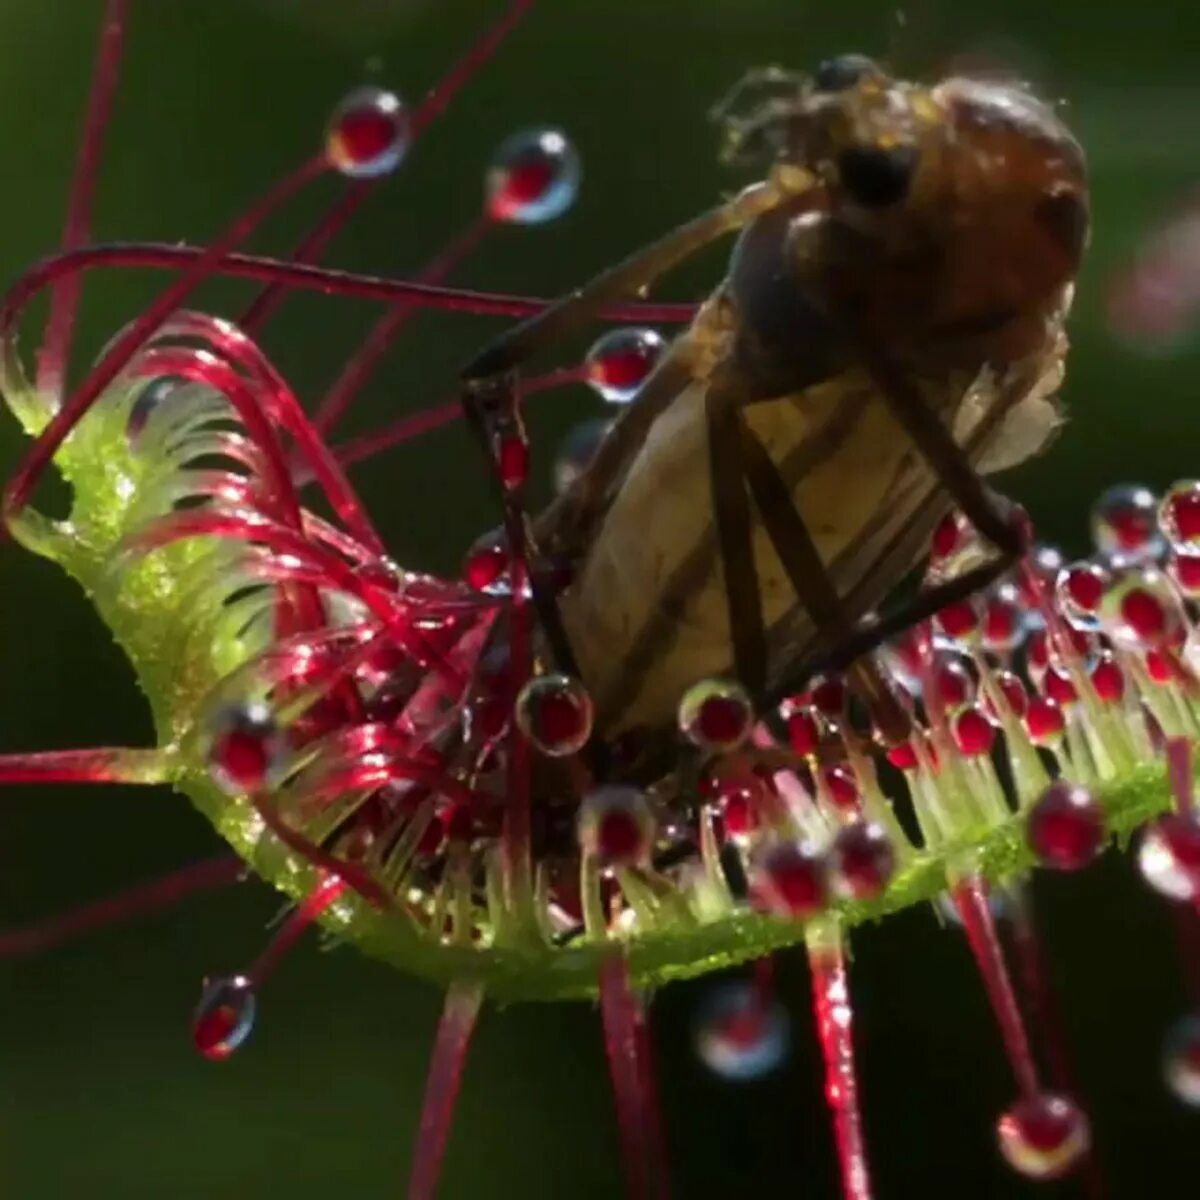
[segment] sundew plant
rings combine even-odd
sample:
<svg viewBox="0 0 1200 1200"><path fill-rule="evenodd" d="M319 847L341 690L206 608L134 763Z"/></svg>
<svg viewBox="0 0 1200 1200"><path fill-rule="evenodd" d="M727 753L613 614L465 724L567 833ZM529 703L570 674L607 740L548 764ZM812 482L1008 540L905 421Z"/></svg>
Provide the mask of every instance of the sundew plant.
<svg viewBox="0 0 1200 1200"><path fill-rule="evenodd" d="M658 225L652 186L712 125L667 104L626 112L587 84L570 54L586 42L565 11L528 0L404 14L411 85L384 57L331 85L327 107L308 122L284 86L246 90L244 119L261 143L249 199L226 210L186 155L121 145L127 106L155 103L154 36L188 36L183 10L110 0L92 14L99 32L59 245L13 272L0 305L0 382L13 434L3 506L14 696L53 697L59 734L32 746L6 735L0 778L40 847L26 859L15 836L1 953L12 964L11 1053L38 1086L11 1096L13 1121L37 1119L55 1145L129 1134L129 1153L109 1184L113 1196L290 1190L306 1174L420 1200L440 1194L707 1195L706 1154L728 1191L778 1185L859 1200L883 1193L945 1195L961 1127L998 1195L1074 1187L1091 1196L1129 1192L1135 1131L1152 1168L1200 1102L1200 818L1195 815L1194 742L1200 735L1200 484L1132 438L1090 499L1004 507L1001 532L957 465L1020 462L1058 424L1058 394L1088 348L1071 316L1087 238L1084 156L1061 115L995 67L904 48L938 87L902 84L864 57L789 41L798 63L749 77L714 114L729 159L766 151L755 180L716 177ZM907 391L888 361L862 342L852 359L806 385L800 411L828 409L830 428L874 389L876 432L924 491L858 589L832 593L792 506L791 462L763 419L709 417L700 471L648 485L631 467L604 501L609 533L618 516L651 539L675 510L702 532L670 583L643 595L586 513L607 461L638 436L667 464L686 463L689 411L681 400L664 424L638 424L677 371L710 388L750 302L721 280L729 241L691 264L713 235L768 229L778 210L817 199L811 217L918 203L920 153L951 125L949 173L980 166L970 136L981 129L1000 187L1012 169L1045 189L1034 346ZM122 1087L127 1054L112 991L130 970L149 980L155 949L81 959L93 972L39 955L142 920L169 942L171 969L196 968L178 1039L140 1051L196 1060L151 1095ZM1069 959L1034 914L1050 899L1081 889L1066 939L1099 939L1116 987L1160 990L1150 1030L1116 998L1090 987L1080 1038ZM103 200L112 170L151 192L166 173L188 171L196 219L153 240ZM41 1067L21 1006L48 1008L100 1050L94 1080ZM926 981L930 1033L906 1031L919 1053L870 1049L892 1014L881 962ZM542 1075L580 1107L575 1132L549 1139L535 1116L518 1152L494 1147ZM413 1009L339 1050L360 990L435 987L440 1015ZM740 32L712 99L756 61L781 56L769 32L795 21L766 4L723 16ZM772 663L753 670L773 570L810 613L817 648L791 655L788 628L772 616ZM839 473L833 438L815 425L798 442L837 486L834 522L870 504L876 478ZM162 1147L193 1086L216 1111L201 1155L176 1174ZM120 653L91 648L80 615L42 629L32 589L79 588ZM1163 1092L1155 1123L1112 1118L1104 1057ZM621 125L617 146L663 142L659 163L623 177L587 152L597 122ZM355 1103L376 1109L379 1091L360 1082L396 1049L394 1134L376 1143L359 1130ZM722 635L681 683L673 647L704 624L689 606L712 579ZM115 813L190 802L214 831L207 855L183 862L181 827ZM347 32L316 7L277 25L263 60L302 40L311 54ZM122 1120L84 1099L75 1130L51 1129L51 1092L116 1088ZM472 1100L475 1027L522 1031L487 1067L487 1100ZM29 1176L46 1196L88 1180L92 1167L41 1153ZM405 263L353 239L379 207L404 229ZM671 36L665 8L596 35L610 47ZM576 227L589 210L632 214L607 258ZM253 914L200 927L187 915L227 903L227 889L272 897ZM556 308L557 295L665 233L652 275L637 258ZM140 741L105 712L118 689L145 695ZM269 1013L293 991L302 1034L272 1050ZM780 564L735 556L738 521L762 528ZM487 131L478 160L437 156L457 124ZM1100 196L1123 159L1098 129L1090 179ZM236 20L210 31L233 69L253 71ZM1109 412L1068 384L1067 406L1083 437ZM744 448L734 506L715 449L726 435ZM673 996L697 978L725 973L694 1017ZM687 1088L681 1041L723 1082ZM567 1028L594 1022L585 1082ZM622 642L622 608L648 604L644 635ZM289 954L304 939L336 951L299 971ZM1170 995L1148 965L1171 962L1185 981ZM173 129L175 150L221 129ZM704 15L698 30L719 42L722 16ZM940 1059L976 1057L986 1068L940 1068ZM258 1102L227 1119L252 1079ZM995 571L993 542L1020 551Z"/></svg>

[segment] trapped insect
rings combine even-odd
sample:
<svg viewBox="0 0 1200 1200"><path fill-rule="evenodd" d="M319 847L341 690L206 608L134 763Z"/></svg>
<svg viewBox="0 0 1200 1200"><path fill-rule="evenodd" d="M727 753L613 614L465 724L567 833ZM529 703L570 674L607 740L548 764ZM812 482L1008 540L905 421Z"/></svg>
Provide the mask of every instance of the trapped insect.
<svg viewBox="0 0 1200 1200"><path fill-rule="evenodd" d="M384 179L531 7L517 0L414 110L380 86L355 89L334 109L323 146L206 246L87 245L88 174L73 200L62 253L28 270L0 303L4 397L35 442L3 495L11 533L76 576L130 658L153 707L158 745L4 755L0 779L172 784L204 811L238 854L137 894L161 898L234 878L245 862L297 906L249 968L205 980L191 1029L197 1050L216 1061L251 1047L260 994L282 954L311 923L447 990L410 1172L412 1200L433 1196L470 1035L483 1002L599 997L630 1194L659 1197L669 1188L643 999L648 988L753 961L756 984L697 1038L720 1069L753 1074L780 1052L768 953L804 943L845 1196L872 1193L857 1093L845 935L855 923L946 896L979 967L1017 1090L996 1126L999 1151L1024 1176L1054 1178L1086 1163L1091 1135L1052 1028L1023 1021L1021 1001L1044 1013L1047 985L1022 876L1032 865L1081 870L1117 835L1156 817L1138 857L1149 882L1177 900L1200 896L1190 787L1198 692L1192 646L1200 485L1114 489L1093 512L1097 558L1070 565L1028 545L1028 525L978 478L1038 451L1057 427L1066 312L1089 225L1083 153L1051 109L1019 87L952 78L930 87L902 82L858 55L829 60L808 76L756 72L721 110L728 157L764 161L765 178L555 303L441 287L446 271L486 235L561 215L580 184L580 160L565 131L546 126L503 139L487 172L482 215L413 282L315 266L337 226ZM462 413L469 417L505 519L468 551L461 580L420 575L393 562L343 470L360 457ZM458 402L334 448L326 436L407 318L421 306L527 317L466 367ZM383 301L386 313L311 416L255 340L288 287ZM113 340L77 389L63 388L79 271L97 265L174 269L175 280ZM570 448L560 496L534 518L525 407L553 383L584 379L621 409ZM333 168L350 189L286 262L240 254L237 247L296 190ZM660 274L723 234L738 235L725 279L699 306L641 299ZM93 161L116 77L127 4L110 0L83 161ZM524 362L594 318L617 321L580 364L521 379ZM185 308L197 284L219 273L264 285L235 322ZM25 379L14 337L25 303L46 287L52 303L35 383ZM29 505L36 483L53 464L74 491L69 521L51 521ZM1192 1096L1194 1027L1181 1024L1168 1057L1171 1087ZM94 910L42 929L9 932L10 953L96 922ZM888 598L928 548L926 585L906 604ZM1001 893L1023 991L1019 997L992 909Z"/></svg>

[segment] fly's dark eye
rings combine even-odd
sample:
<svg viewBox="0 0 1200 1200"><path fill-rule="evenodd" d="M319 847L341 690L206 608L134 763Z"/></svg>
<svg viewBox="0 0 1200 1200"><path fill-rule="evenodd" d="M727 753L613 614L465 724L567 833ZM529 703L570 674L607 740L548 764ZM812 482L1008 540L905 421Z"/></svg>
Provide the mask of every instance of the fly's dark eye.
<svg viewBox="0 0 1200 1200"><path fill-rule="evenodd" d="M907 194L917 163L917 150L910 146L897 146L886 148L859 146L844 151L838 156L837 163L841 184L852 199L867 207L884 207L901 201Z"/></svg>
<svg viewBox="0 0 1200 1200"><path fill-rule="evenodd" d="M849 89L865 76L876 72L877 68L872 60L862 55L854 54L845 54L822 61L818 66L813 76L813 83L816 90L823 92L837 92Z"/></svg>

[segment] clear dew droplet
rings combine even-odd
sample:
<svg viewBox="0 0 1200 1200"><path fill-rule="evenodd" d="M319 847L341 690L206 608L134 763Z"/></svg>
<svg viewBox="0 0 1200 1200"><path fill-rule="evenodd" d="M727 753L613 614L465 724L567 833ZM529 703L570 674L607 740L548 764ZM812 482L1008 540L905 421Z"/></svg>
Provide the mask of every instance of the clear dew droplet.
<svg viewBox="0 0 1200 1200"><path fill-rule="evenodd" d="M539 224L558 218L571 207L578 193L582 172L579 156L565 134L558 129L544 128L519 132L506 139L496 151L485 178L486 211L493 220L517 224Z"/></svg>
<svg viewBox="0 0 1200 1200"><path fill-rule="evenodd" d="M1200 820L1193 813L1183 814L1172 813L1158 819L1145 828L1138 850L1138 866L1146 881L1159 893L1178 901L1192 901L1200 896Z"/></svg>
<svg viewBox="0 0 1200 1200"><path fill-rule="evenodd" d="M1188 550L1200 549L1200 481L1189 480L1176 482L1164 496L1159 509L1159 527L1175 549Z"/></svg>
<svg viewBox="0 0 1200 1200"><path fill-rule="evenodd" d="M698 1057L717 1076L731 1082L749 1082L763 1077L779 1067L786 1057L789 1046L789 1023L786 1011L774 1000L763 995L761 988L750 982L739 981L714 987L702 1000L693 1025L694 1043Z"/></svg>
<svg viewBox="0 0 1200 1200"><path fill-rule="evenodd" d="M280 765L285 748L284 740L270 708L262 702L226 705L214 715L210 724L207 756L210 774L219 787L229 795L242 795L258 791L268 784Z"/></svg>
<svg viewBox="0 0 1200 1200"><path fill-rule="evenodd" d="M227 1060L246 1040L252 1031L256 1012L256 996L250 980L240 974L205 981L200 999L193 1016L192 1035L195 1047L205 1057L214 1061Z"/></svg>
<svg viewBox="0 0 1200 1200"><path fill-rule="evenodd" d="M654 820L644 794L638 789L620 785L607 785L593 791L584 798L580 806L578 821L578 834L581 847L603 863L611 865L631 865L644 861L654 840Z"/></svg>
<svg viewBox="0 0 1200 1200"><path fill-rule="evenodd" d="M326 130L326 152L331 164L345 176L356 179L370 179L382 176L396 169L406 155L411 135L410 117L402 101L394 93L372 86L365 86L348 93L334 111Z"/></svg>
<svg viewBox="0 0 1200 1200"><path fill-rule="evenodd" d="M633 399L641 385L657 363L666 347L666 341L658 332L649 328L630 327L611 330L600 337L589 350L584 361L585 379L603 400L615 404L624 404Z"/></svg>
<svg viewBox="0 0 1200 1200"><path fill-rule="evenodd" d="M1044 1093L1019 1100L1001 1115L997 1124L997 1135L1001 1153L1012 1168L1028 1178L1041 1180L1057 1178L1069 1172L1084 1158L1090 1147L1090 1130L1086 1116L1070 1097L1055 1093Z"/></svg>
<svg viewBox="0 0 1200 1200"><path fill-rule="evenodd" d="M554 464L554 484L557 493L561 494L570 488L592 461L596 452L611 426L611 421L603 418L594 418L580 423L570 430L559 446Z"/></svg>
<svg viewBox="0 0 1200 1200"><path fill-rule="evenodd" d="M680 730L694 745L707 752L728 752L737 748L747 739L753 726L754 710L748 694L742 686L734 681L714 679L694 684L684 695L678 708L678 722Z"/></svg>
<svg viewBox="0 0 1200 1200"><path fill-rule="evenodd" d="M1158 502L1153 492L1140 484L1123 484L1107 489L1094 504L1091 514L1091 528L1094 544L1101 553L1119 556L1126 561L1146 561L1154 558L1164 550L1164 542L1158 528Z"/></svg>
<svg viewBox="0 0 1200 1200"><path fill-rule="evenodd" d="M524 685L517 698L515 714L518 726L534 746L544 754L553 757L561 757L576 753L586 744L591 733L593 717L592 701L582 683L577 679L561 674L549 674L532 679Z"/></svg>
<svg viewBox="0 0 1200 1200"><path fill-rule="evenodd" d="M1163 1060L1164 1076L1168 1086L1175 1096L1184 1103L1193 1107L1200 1107L1200 1012L1184 1016L1172 1025L1165 1040Z"/></svg>

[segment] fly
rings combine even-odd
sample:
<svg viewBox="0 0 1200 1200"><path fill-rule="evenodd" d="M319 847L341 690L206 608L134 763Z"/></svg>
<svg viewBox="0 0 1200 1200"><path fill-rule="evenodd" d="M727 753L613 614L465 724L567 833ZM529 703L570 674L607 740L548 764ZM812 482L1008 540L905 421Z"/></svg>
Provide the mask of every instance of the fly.
<svg viewBox="0 0 1200 1200"><path fill-rule="evenodd" d="M546 658L581 675L593 698L601 735L671 726L682 692L704 676L736 676L761 706L798 684L822 662L844 666L886 730L896 716L865 654L884 637L995 581L1024 552L1023 536L1006 507L980 478L1040 451L1061 422L1056 400L1066 347L1063 325L1088 232L1089 206L1083 150L1050 107L1019 86L952 77L929 87L892 78L867 57L848 55L823 62L810 78L777 71L752 74L723 113L729 157L768 159L765 178L621 262L487 347L465 371L465 402L489 448L520 434L517 372L526 361L575 331L604 305L641 293L663 274L720 236L737 235L726 275L662 357L574 483L532 522L523 513L521 487L506 487L506 529L529 566ZM956 504L994 552L983 564L871 623L863 622L914 566L938 521ZM569 563L571 581L554 595L546 582L546 563Z"/></svg>

